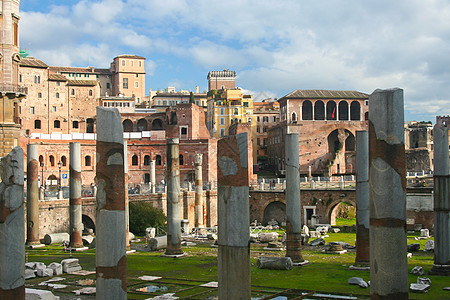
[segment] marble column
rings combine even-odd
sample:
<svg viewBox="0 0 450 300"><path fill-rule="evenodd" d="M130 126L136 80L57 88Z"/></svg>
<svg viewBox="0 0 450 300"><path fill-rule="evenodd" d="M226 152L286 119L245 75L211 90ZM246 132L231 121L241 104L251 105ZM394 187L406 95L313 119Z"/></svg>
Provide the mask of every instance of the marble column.
<svg viewBox="0 0 450 300"><path fill-rule="evenodd" d="M370 263L369 228L370 227L369 208L369 150L368 131L357 131L356 134L356 251L355 266L369 267Z"/></svg>
<svg viewBox="0 0 450 300"><path fill-rule="evenodd" d="M301 250L301 211L300 188L299 161L299 138L297 133L291 133L285 135L285 146L286 168L286 214L286 257L290 257L293 262L302 262L304 261Z"/></svg>
<svg viewBox="0 0 450 300"><path fill-rule="evenodd" d="M375 90L369 97L370 108L369 117L369 175L370 247L370 265L371 299L408 299L408 282L407 245L406 226L406 179L404 137L404 121L403 90L397 88L386 90Z"/></svg>
<svg viewBox="0 0 450 300"><path fill-rule="evenodd" d="M434 140L434 222L434 239L435 243L434 254L434 265L429 273L435 275L450 275L450 200L449 193L450 189L449 158L449 150L448 127L439 123L434 126L433 138Z"/></svg>
<svg viewBox="0 0 450 300"><path fill-rule="evenodd" d="M39 237L39 198L38 175L39 168L38 153L38 144L28 144L27 147L27 236L26 245L33 246L39 246L41 245ZM41 182L44 182L45 179L41 178Z"/></svg>
<svg viewBox="0 0 450 300"><path fill-rule="evenodd" d="M127 268L126 245L126 221L124 153L123 128L120 113L116 108L97 107L97 164L96 173L98 184L97 196L96 237L96 299L127 299Z"/></svg>
<svg viewBox="0 0 450 300"><path fill-rule="evenodd" d="M179 153L179 138L173 138L171 139L167 139L167 210L167 247L164 255L169 256L177 256L184 255L181 246L181 231L182 209L182 204L179 199L180 187Z"/></svg>
<svg viewBox="0 0 450 300"><path fill-rule="evenodd" d="M25 254L25 247L24 243L25 237L24 200L23 192L24 190L24 165L23 150L19 147L15 147L9 154L1 159L0 206L0 299L12 299L25 300L24 276ZM35 186L36 200L38 195L37 186L37 175L33 175L32 180Z"/></svg>
<svg viewBox="0 0 450 300"><path fill-rule="evenodd" d="M204 227L204 211L205 211L203 199L203 192L202 169L202 162L203 154L195 154L194 160L195 174L195 227Z"/></svg>
<svg viewBox="0 0 450 300"><path fill-rule="evenodd" d="M219 299L250 299L251 293L250 266L250 253L249 242L250 236L249 223L249 183L248 168L252 166L248 159L248 142L247 133L242 133L235 136L231 136L220 139L217 146L218 198L218 289Z"/></svg>
<svg viewBox="0 0 450 300"><path fill-rule="evenodd" d="M155 160L151 160L150 163L150 177L151 189L151 193L154 194L156 190L156 162Z"/></svg>
<svg viewBox="0 0 450 300"><path fill-rule="evenodd" d="M70 198L69 203L70 205L69 209L70 219L70 246L74 248L79 248L83 247L82 236L83 225L82 222L82 201L81 194L82 188L81 165L81 147L80 143L76 142L71 142L69 146L70 154L69 172L70 178Z"/></svg>

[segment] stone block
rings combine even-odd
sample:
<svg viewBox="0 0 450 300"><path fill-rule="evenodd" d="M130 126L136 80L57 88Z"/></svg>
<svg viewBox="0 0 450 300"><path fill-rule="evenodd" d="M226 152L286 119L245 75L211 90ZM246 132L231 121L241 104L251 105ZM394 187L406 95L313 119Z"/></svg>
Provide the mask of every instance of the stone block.
<svg viewBox="0 0 450 300"><path fill-rule="evenodd" d="M35 289L26 288L25 291L25 296L27 300L59 300L59 297L53 295L52 291Z"/></svg>
<svg viewBox="0 0 450 300"><path fill-rule="evenodd" d="M49 264L48 267L49 268L53 270L53 275L59 275L63 274L63 269L61 264L59 263L54 263L56 262Z"/></svg>
<svg viewBox="0 0 450 300"><path fill-rule="evenodd" d="M53 269L46 268L44 269L38 269L37 272L37 276L42 277L53 276Z"/></svg>

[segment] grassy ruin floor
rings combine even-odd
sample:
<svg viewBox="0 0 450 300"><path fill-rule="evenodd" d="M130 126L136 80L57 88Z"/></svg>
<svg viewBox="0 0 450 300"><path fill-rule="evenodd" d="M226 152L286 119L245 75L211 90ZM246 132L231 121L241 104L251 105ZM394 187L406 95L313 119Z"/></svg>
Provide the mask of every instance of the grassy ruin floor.
<svg viewBox="0 0 450 300"><path fill-rule="evenodd" d="M212 281L217 281L217 248L212 248L210 243L199 243L195 246L183 247L188 256L180 259L160 257L163 251L151 252L146 251L143 243L138 243L131 246L140 250L127 256L128 294L128 299L147 299L162 293L174 293L181 298L196 299L207 299L217 295L217 290L213 288L198 287L201 284ZM261 270L256 267L256 260L258 256L266 255L271 256L285 256L285 251L277 252L263 250L265 244L251 244L251 270L253 295L255 299L284 291L288 299L292 299L301 295L299 290L351 295L357 296L362 299L368 299L370 290L347 284L347 280L352 277L360 277L367 281L371 278L369 271L356 271L348 270L355 260L355 252L350 252L340 255L322 254L323 247L304 247L302 252L304 257L310 264L287 271L271 270ZM431 279L432 283L430 290L425 294L410 293L410 299L450 299L450 291L444 291L443 288L450 285L449 277L423 275ZM43 249L27 250L28 261L38 261L47 264L60 261L70 256L60 246L48 246ZM55 290L54 293L64 299L75 299L72 291L83 287L76 284L78 279L95 279L95 275L81 276L63 274L65 280L57 283L68 284L67 288ZM426 273L431 269L433 262L433 253L419 251L413 253L413 257L408 259L409 271L416 266L422 266ZM95 270L95 250L89 250L84 252L72 252L72 257L78 258L84 270ZM330 233L326 241L341 241L354 244L355 233ZM136 290L149 285L163 287L167 290L151 293L144 293ZM26 281L27 287L40 288L45 289L37 284L50 278L37 278ZM163 278L154 282L144 282L137 278L144 275L159 276ZM415 240L416 235L410 235L408 239L408 244L419 242L424 249L425 240ZM417 281L417 276L409 275L409 284ZM88 299L95 298L86 296L82 299Z"/></svg>

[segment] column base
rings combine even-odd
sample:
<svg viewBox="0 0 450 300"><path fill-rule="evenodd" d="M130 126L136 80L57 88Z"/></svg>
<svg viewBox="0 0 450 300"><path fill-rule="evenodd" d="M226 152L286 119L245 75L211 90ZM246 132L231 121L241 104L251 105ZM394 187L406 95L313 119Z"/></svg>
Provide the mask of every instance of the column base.
<svg viewBox="0 0 450 300"><path fill-rule="evenodd" d="M347 269L352 270L356 270L361 271L365 270L366 271L370 271L370 265L362 265L356 264L351 266Z"/></svg>
<svg viewBox="0 0 450 300"><path fill-rule="evenodd" d="M427 273L430 275L449 276L450 276L450 265L445 265L433 264L433 265L432 269Z"/></svg>
<svg viewBox="0 0 450 300"><path fill-rule="evenodd" d="M183 254L161 254L161 257L178 258L181 258L187 256L187 254L185 253L181 253Z"/></svg>

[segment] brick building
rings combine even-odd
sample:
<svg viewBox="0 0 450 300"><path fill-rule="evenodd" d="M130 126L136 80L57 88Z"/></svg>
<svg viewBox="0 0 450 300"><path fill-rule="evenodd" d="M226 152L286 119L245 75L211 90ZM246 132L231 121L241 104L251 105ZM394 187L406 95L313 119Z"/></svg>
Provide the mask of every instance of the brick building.
<svg viewBox="0 0 450 300"><path fill-rule="evenodd" d="M254 114L256 117L256 140L257 138L256 146L257 144L256 154L258 159L258 163L265 164L267 160L266 154L268 142L268 129L279 124L279 104L276 100L266 99L261 102L253 102L254 110Z"/></svg>
<svg viewBox="0 0 450 300"><path fill-rule="evenodd" d="M336 174L353 174L355 170L355 160L356 130L368 130L368 94L352 91L304 90L297 90L277 100L280 104L280 124L269 129L267 152L269 164L282 175L285 169L285 143L284 138L287 133L299 133L300 151L300 174L309 174L330 176Z"/></svg>
<svg viewBox="0 0 450 300"><path fill-rule="evenodd" d="M224 70L222 71L213 71L209 72L207 76L208 84L208 91L214 90L225 89L235 89L236 87L235 83L236 77L236 71Z"/></svg>

